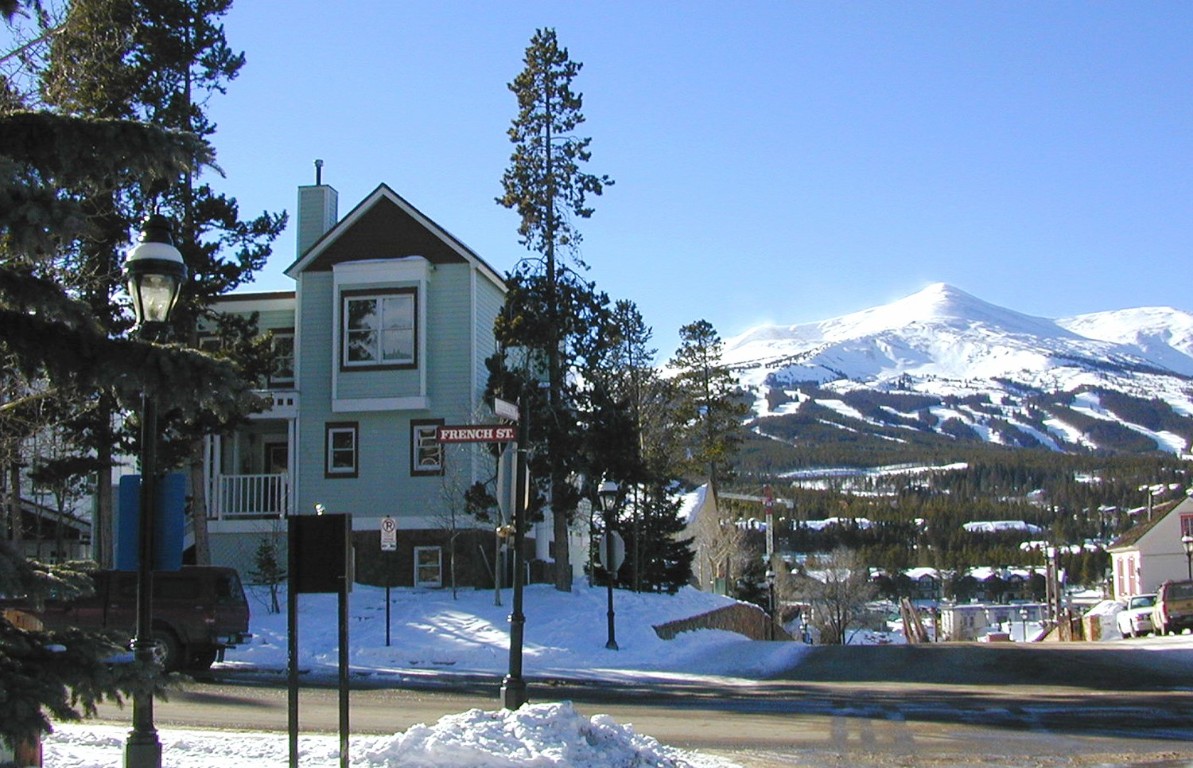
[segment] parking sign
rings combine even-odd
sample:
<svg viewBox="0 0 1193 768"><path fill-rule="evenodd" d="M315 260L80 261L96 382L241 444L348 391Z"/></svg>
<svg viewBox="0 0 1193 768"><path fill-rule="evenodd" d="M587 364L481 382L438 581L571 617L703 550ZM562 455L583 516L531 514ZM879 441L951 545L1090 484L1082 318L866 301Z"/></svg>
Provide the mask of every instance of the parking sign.
<svg viewBox="0 0 1193 768"><path fill-rule="evenodd" d="M380 529L380 542L382 551L396 551L397 547L397 531L396 522L391 516L387 516L382 519Z"/></svg>

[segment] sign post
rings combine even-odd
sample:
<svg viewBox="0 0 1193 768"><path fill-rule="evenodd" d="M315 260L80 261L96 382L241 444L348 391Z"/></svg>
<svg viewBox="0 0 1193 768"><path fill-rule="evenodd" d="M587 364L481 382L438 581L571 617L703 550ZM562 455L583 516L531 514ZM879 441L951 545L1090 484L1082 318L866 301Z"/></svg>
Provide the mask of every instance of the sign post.
<svg viewBox="0 0 1193 768"><path fill-rule="evenodd" d="M516 501L511 515L514 529L514 544L513 605L509 620L511 626L509 671L503 681L501 695L504 707L513 711L526 703L526 688L522 673L522 650L525 619L522 610L522 549L524 538L525 501L529 479L526 474L526 440L519 440L519 425L497 425L441 426L436 429L436 440L440 443L515 443L514 452L518 459L516 471ZM515 406L505 401L495 400L494 411L499 416L524 424L521 412L525 405Z"/></svg>
<svg viewBox="0 0 1193 768"><path fill-rule="evenodd" d="M386 647L391 647L391 588L392 576L389 559L397 549L397 525L393 517L387 515L382 520L380 526L380 547L382 552L391 554L382 554L385 561L385 603Z"/></svg>

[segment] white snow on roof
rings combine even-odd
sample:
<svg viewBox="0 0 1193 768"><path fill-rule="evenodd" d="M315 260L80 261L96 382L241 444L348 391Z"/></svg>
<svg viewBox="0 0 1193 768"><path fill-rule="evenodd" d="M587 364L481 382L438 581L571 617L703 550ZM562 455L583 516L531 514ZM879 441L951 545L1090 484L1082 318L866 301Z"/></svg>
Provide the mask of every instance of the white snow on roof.
<svg viewBox="0 0 1193 768"><path fill-rule="evenodd" d="M1044 529L1039 526L1022 521L976 521L963 524L963 529L971 533L989 533L1009 531L1018 531L1032 533L1041 533Z"/></svg>

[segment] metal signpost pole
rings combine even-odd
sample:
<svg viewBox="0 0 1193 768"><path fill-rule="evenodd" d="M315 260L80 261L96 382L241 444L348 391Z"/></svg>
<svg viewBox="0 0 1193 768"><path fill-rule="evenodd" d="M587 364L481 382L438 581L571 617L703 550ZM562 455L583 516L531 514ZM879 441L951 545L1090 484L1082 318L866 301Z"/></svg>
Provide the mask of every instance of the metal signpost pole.
<svg viewBox="0 0 1193 768"><path fill-rule="evenodd" d="M391 647L391 599L392 571L392 558L397 548L397 529L396 522L393 517L387 515L382 521L380 527L380 546L382 551L385 574L385 601L386 647Z"/></svg>
<svg viewBox="0 0 1193 768"><path fill-rule="evenodd" d="M519 406L498 399L493 402L494 411L498 417L517 422L516 426L494 425L438 426L435 439L441 443L481 442L492 443L512 443L517 461L515 471L516 498L511 513L513 532L514 562L512 611L509 617L510 628L509 670L500 689L504 708L514 710L526 703L526 687L522 675L522 655L525 617L522 610L524 569L523 553L527 492L529 480L526 457L528 411L525 401Z"/></svg>
<svg viewBox="0 0 1193 768"><path fill-rule="evenodd" d="M515 502L511 511L514 554L513 558L512 601L511 612L509 616L510 630L509 667L501 687L502 704L506 709L515 710L527 703L526 685L522 675L522 658L525 617L523 613L523 547L528 478L526 457L528 430L527 406L525 400L518 410L519 422L516 439L513 448L517 460L515 466Z"/></svg>

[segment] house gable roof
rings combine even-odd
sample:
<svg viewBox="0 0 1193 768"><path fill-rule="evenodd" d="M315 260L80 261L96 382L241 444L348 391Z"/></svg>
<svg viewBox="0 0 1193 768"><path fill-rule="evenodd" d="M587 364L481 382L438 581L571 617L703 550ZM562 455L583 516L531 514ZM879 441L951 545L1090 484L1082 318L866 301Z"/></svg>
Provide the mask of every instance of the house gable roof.
<svg viewBox="0 0 1193 768"><path fill-rule="evenodd" d="M1193 498L1187 498L1179 502L1169 502L1165 505L1160 505L1154 510L1150 520L1141 521L1111 543L1107 550L1111 552L1136 548L1141 539L1151 531L1170 514L1193 512Z"/></svg>
<svg viewBox="0 0 1193 768"><path fill-rule="evenodd" d="M475 265L491 280L504 289L504 282L494 269L463 243L414 207L385 184L381 184L323 236L284 273L296 280L300 273L310 271L330 271L335 264L348 261L400 258L418 255L435 265L468 263Z"/></svg>

